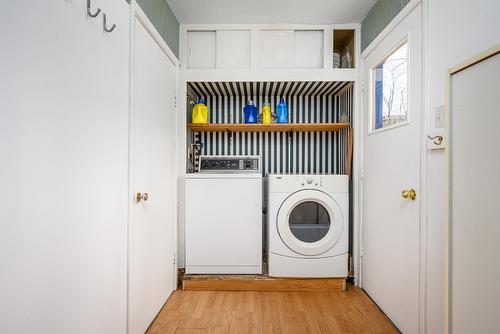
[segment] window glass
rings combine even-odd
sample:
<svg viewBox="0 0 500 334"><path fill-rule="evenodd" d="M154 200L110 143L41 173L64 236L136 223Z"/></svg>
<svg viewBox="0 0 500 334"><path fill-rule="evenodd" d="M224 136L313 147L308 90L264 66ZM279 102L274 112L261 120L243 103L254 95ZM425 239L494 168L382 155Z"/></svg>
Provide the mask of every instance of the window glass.
<svg viewBox="0 0 500 334"><path fill-rule="evenodd" d="M372 129L375 130L403 122L407 122L408 116L408 48L407 41L397 49L373 69L373 75L374 81L373 94L374 98L373 105L373 120Z"/></svg>
<svg viewBox="0 0 500 334"><path fill-rule="evenodd" d="M326 209L319 203L311 201L307 201L299 204L292 211L289 217L289 224L292 234L298 239L304 242L312 243L323 239L330 229L330 217Z"/></svg>

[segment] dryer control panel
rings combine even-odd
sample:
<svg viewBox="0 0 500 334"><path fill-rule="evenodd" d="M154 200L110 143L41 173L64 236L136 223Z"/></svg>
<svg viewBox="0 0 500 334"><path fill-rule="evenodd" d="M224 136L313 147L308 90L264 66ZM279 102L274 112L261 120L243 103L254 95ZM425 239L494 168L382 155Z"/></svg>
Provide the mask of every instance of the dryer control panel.
<svg viewBox="0 0 500 334"><path fill-rule="evenodd" d="M261 173L260 156L200 156L199 172L204 173Z"/></svg>

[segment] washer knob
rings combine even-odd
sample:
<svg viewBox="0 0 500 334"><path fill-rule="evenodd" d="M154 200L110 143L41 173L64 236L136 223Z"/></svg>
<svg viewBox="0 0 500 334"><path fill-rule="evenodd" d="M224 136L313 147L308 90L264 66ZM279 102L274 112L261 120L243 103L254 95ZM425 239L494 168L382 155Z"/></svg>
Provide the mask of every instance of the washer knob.
<svg viewBox="0 0 500 334"><path fill-rule="evenodd" d="M307 184L312 184L313 182L313 178L307 178L306 180Z"/></svg>

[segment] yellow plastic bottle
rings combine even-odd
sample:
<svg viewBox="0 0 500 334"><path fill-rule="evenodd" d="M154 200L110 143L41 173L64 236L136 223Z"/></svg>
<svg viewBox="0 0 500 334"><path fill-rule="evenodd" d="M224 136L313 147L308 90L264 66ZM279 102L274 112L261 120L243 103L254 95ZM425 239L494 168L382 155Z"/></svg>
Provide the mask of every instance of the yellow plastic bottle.
<svg viewBox="0 0 500 334"><path fill-rule="evenodd" d="M262 123L265 124L271 124L271 111L270 104L265 102L262 108Z"/></svg>
<svg viewBox="0 0 500 334"><path fill-rule="evenodd" d="M192 111L192 123L199 124L204 124L208 123L208 108L205 104L205 102L203 98L198 98L197 103L193 106Z"/></svg>

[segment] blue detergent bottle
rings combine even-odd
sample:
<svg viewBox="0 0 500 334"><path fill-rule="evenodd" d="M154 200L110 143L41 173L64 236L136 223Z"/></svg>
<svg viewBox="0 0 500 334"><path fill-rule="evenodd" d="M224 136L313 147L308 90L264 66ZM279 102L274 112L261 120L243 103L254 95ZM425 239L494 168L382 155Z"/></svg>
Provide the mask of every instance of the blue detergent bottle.
<svg viewBox="0 0 500 334"><path fill-rule="evenodd" d="M278 104L276 109L277 123L288 123L288 112L286 103L284 99L285 98L281 98L279 104Z"/></svg>
<svg viewBox="0 0 500 334"><path fill-rule="evenodd" d="M244 108L244 113L245 123L250 124L257 123L258 118L257 107L254 105L252 100L249 100L247 104Z"/></svg>

